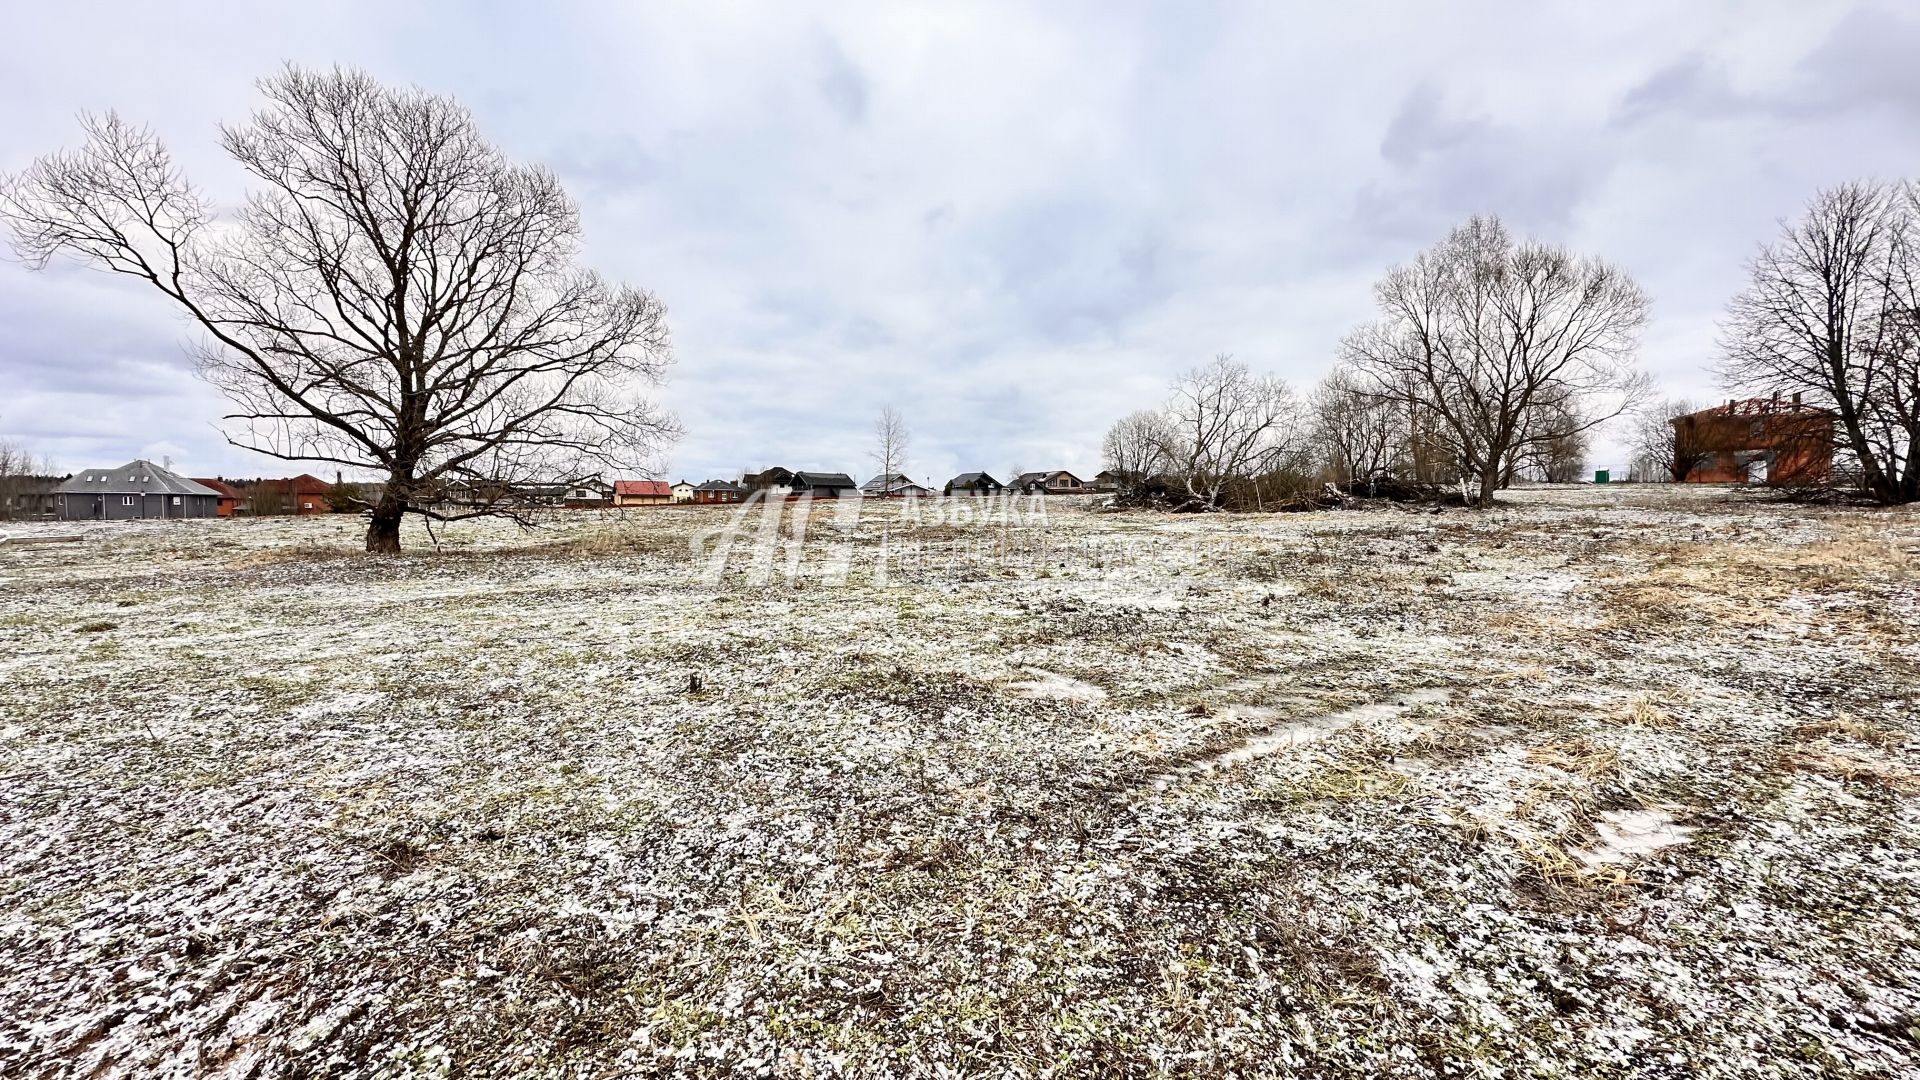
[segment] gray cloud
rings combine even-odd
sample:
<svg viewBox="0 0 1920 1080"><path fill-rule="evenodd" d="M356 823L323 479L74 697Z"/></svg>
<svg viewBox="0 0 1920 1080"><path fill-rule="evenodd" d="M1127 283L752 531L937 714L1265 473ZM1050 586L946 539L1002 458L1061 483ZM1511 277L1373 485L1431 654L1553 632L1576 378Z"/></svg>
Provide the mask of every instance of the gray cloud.
<svg viewBox="0 0 1920 1080"><path fill-rule="evenodd" d="M818 83L821 94L837 113L849 123L858 124L866 120L869 87L859 71L831 36L821 35L818 55L822 69Z"/></svg>

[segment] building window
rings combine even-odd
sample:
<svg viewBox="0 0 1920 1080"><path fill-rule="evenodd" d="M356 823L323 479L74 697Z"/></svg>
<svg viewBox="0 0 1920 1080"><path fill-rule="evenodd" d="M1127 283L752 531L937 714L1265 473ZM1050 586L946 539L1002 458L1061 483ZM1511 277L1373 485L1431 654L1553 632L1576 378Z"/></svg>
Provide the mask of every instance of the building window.
<svg viewBox="0 0 1920 1080"><path fill-rule="evenodd" d="M172 505L177 506L181 504L181 498L178 496L173 496L171 500Z"/></svg>
<svg viewBox="0 0 1920 1080"><path fill-rule="evenodd" d="M123 496L121 505L126 506L133 506L133 496L129 495Z"/></svg>

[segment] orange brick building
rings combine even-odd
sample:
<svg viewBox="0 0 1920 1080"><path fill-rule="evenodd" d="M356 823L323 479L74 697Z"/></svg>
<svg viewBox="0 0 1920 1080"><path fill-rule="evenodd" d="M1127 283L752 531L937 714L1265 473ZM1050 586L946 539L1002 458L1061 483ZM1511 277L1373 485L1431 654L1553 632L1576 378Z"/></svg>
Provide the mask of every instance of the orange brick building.
<svg viewBox="0 0 1920 1080"><path fill-rule="evenodd" d="M1762 483L1772 486L1788 487L1828 483L1832 475L1835 446L1833 413L1828 409L1802 404L1798 394L1785 401L1777 393L1770 398L1735 400L1674 419L1674 453L1678 478L1690 483Z"/></svg>
<svg viewBox="0 0 1920 1080"><path fill-rule="evenodd" d="M259 480L255 486L253 499L255 514L289 514L301 516L332 513L329 498L333 485L310 474L304 473L289 479Z"/></svg>

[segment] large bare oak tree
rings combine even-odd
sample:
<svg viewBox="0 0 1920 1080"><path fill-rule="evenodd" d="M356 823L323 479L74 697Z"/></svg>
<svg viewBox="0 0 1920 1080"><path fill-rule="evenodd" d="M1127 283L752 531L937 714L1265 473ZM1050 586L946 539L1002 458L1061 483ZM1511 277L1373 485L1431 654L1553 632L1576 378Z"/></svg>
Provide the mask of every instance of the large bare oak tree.
<svg viewBox="0 0 1920 1080"><path fill-rule="evenodd" d="M1474 217L1407 265L1393 268L1374 286L1380 319L1352 333L1342 343L1343 360L1363 377L1367 395L1405 407L1415 424L1443 439L1469 497L1486 507L1516 466L1554 442L1565 444L1637 403L1646 385L1633 360L1650 301L1640 287L1620 268L1549 245L1516 241L1496 217Z"/></svg>
<svg viewBox="0 0 1920 1080"><path fill-rule="evenodd" d="M87 142L0 180L0 210L19 256L36 269L60 254L147 281L202 331L198 370L236 403L225 433L234 444L287 460L322 461L376 473L385 480L366 535L368 551L397 552L406 513L443 514L447 488L502 494L520 482L561 480L606 468L639 468L677 429L645 399L671 361L664 307L652 295L577 266L581 232L578 209L548 169L511 162L479 134L468 111L444 96L385 86L358 70L307 71L291 67L259 84L267 102L246 124L222 128L222 146L257 183L241 208L220 213L184 179L157 137L112 115L84 119Z"/></svg>

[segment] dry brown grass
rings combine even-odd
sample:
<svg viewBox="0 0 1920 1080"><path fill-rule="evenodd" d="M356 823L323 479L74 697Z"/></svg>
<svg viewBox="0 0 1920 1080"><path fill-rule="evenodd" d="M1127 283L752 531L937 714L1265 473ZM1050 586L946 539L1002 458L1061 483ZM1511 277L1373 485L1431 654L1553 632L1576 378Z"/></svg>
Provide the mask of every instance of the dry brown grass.
<svg viewBox="0 0 1920 1080"><path fill-rule="evenodd" d="M1677 721L1671 714L1653 703L1648 697L1640 696L1626 703L1615 712L1616 717L1627 726L1656 730L1665 730L1677 727Z"/></svg>
<svg viewBox="0 0 1920 1080"><path fill-rule="evenodd" d="M1895 746L1905 741L1905 734L1882 727L1846 713L1840 713L1828 718L1803 724L1793 729L1791 734L1801 739L1846 738L1880 748Z"/></svg>
<svg viewBox="0 0 1920 1080"><path fill-rule="evenodd" d="M1809 773L1843 781L1873 784L1895 793L1905 795L1920 794L1920 773L1894 762L1871 759L1847 752L1817 748L1798 748L1782 751L1777 760L1779 767L1786 770Z"/></svg>
<svg viewBox="0 0 1920 1080"><path fill-rule="evenodd" d="M1529 761L1578 777L1591 783L1618 781L1622 774L1620 754L1615 750L1582 737L1573 737L1554 740L1528 747Z"/></svg>

